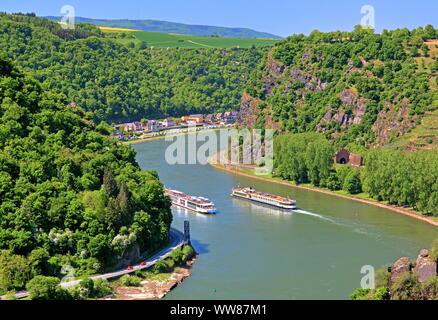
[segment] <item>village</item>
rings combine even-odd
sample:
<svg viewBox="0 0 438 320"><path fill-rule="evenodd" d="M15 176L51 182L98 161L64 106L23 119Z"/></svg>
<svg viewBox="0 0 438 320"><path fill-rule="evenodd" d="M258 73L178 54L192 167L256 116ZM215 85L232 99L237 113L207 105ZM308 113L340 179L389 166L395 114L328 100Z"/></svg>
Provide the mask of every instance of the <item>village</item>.
<svg viewBox="0 0 438 320"><path fill-rule="evenodd" d="M190 128L195 127L200 130L222 128L220 127L234 126L239 116L239 112L222 112L224 113L210 114L206 115L200 114L194 114L177 118L168 118L161 120L147 120L137 121L113 125L115 129L114 135L118 140L125 141L150 138L166 134L170 130L174 133L184 133Z"/></svg>

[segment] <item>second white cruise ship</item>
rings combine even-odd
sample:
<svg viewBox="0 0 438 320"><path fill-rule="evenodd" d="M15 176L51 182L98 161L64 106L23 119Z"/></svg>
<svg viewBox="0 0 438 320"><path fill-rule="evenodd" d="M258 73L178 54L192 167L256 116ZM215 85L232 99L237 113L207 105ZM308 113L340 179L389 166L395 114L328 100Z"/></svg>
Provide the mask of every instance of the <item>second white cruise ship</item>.
<svg viewBox="0 0 438 320"><path fill-rule="evenodd" d="M214 205L209 199L202 197L196 197L188 195L176 190L164 189L166 195L170 197L173 205L181 207L190 210L200 213L207 214L216 214L217 210Z"/></svg>
<svg viewBox="0 0 438 320"><path fill-rule="evenodd" d="M278 208L288 210L292 210L296 209L296 201L290 199L267 193L257 191L249 187L244 188L234 188L231 195L235 197L244 199L249 200L263 204L274 206Z"/></svg>

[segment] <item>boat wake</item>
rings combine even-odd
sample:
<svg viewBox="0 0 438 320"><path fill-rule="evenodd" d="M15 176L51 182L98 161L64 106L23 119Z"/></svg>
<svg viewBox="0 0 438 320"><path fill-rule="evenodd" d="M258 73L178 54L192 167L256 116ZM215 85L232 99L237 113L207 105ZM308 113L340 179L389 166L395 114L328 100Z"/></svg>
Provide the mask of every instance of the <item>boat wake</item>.
<svg viewBox="0 0 438 320"><path fill-rule="evenodd" d="M311 212L301 209L296 209L298 210L294 210L294 212L315 217L341 227L346 227L344 228L352 229L354 232L366 235L375 236L380 235L380 234L372 231L369 227L362 224L351 221L344 220L339 218L332 218L315 213Z"/></svg>

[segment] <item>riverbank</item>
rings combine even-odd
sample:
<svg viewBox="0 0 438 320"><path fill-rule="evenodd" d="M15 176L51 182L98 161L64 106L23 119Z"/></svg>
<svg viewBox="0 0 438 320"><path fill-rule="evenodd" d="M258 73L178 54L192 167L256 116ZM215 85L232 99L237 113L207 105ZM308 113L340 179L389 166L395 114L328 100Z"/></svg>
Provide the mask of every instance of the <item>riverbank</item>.
<svg viewBox="0 0 438 320"><path fill-rule="evenodd" d="M122 144L129 145L138 144L152 141L157 140L163 139L167 137L171 137L171 138L180 136L193 134L196 133L204 133L213 132L225 129L225 127L221 127L219 128L209 129L205 129L195 128L197 129L190 132L184 132L173 134L164 134L156 136L144 138L125 141L121 141Z"/></svg>
<svg viewBox="0 0 438 320"><path fill-rule="evenodd" d="M382 203L374 200L361 198L353 195L345 195L328 190L311 186L298 185L288 181L279 178L265 177L256 175L247 168L241 168L234 165L213 163L212 160L216 157L213 157L208 160L209 164L215 168L223 171L264 181L283 185L306 190L322 193L329 195L352 200L372 205L386 209L422 221L438 227L438 220L437 218L421 216L421 214L408 209Z"/></svg>
<svg viewBox="0 0 438 320"><path fill-rule="evenodd" d="M182 284L183 281L191 275L193 263L194 264L200 255L196 255L188 260L182 265L175 268L171 273L163 273L149 276L144 280L140 282L140 286L135 287L133 286L114 286L115 293L111 296L100 299L101 300L158 300L163 298L175 288Z"/></svg>

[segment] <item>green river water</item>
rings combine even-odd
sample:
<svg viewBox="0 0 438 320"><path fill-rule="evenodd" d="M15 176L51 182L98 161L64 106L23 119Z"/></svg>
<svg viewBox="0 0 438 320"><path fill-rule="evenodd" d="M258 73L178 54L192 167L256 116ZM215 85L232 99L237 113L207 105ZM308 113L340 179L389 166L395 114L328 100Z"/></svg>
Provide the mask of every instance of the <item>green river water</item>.
<svg viewBox="0 0 438 320"><path fill-rule="evenodd" d="M165 186L193 195L207 197L214 202L219 211L216 215L207 216L186 211L182 209L172 208L174 218L173 227L183 231L183 220L190 220L192 244L201 255L194 265L192 275L166 297L166 299L349 299L349 294L358 287L363 276L360 272L363 265L371 265L377 269L386 266L402 256L416 257L420 249L429 247L433 239L438 237L438 229L426 223L384 209L350 200L230 174L216 169L208 165L169 165L165 160L165 151L171 142L156 140L147 143L132 145L137 152L137 160L143 170L157 170ZM296 199L299 211L287 213L246 201L230 197L231 188L239 186L253 186L258 190Z"/></svg>

